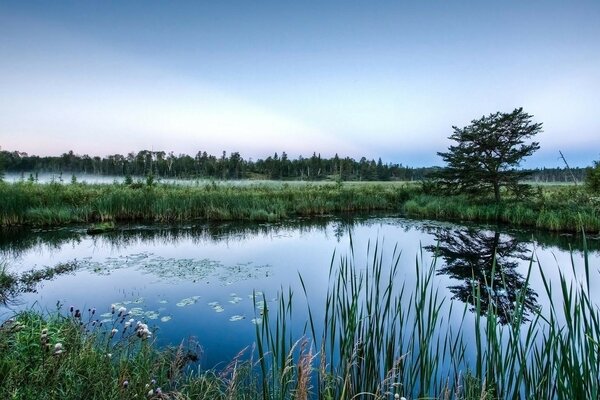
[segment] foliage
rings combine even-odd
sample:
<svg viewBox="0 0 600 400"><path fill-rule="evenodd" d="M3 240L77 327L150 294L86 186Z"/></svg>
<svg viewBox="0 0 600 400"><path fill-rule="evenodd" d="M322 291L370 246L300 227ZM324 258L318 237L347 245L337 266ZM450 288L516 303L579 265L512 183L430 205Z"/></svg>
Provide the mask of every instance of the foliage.
<svg viewBox="0 0 600 400"><path fill-rule="evenodd" d="M589 168L586 172L585 182L587 187L589 191L596 194L600 194L600 161L594 161L594 166Z"/></svg>
<svg viewBox="0 0 600 400"><path fill-rule="evenodd" d="M454 132L449 138L457 143L450 146L448 152L437 152L447 164L447 167L433 175L438 181L440 188L447 193L463 193L480 196L493 191L495 202L499 204L501 200L501 188L505 187L515 192L522 192L523 188L518 184L528 175L523 171L516 171L522 159L534 153L540 147L537 142L526 143L524 142L542 131L542 123L532 123L532 116L524 112L521 107L509 113L503 113L499 112L471 121L471 124L463 128L453 126Z"/></svg>

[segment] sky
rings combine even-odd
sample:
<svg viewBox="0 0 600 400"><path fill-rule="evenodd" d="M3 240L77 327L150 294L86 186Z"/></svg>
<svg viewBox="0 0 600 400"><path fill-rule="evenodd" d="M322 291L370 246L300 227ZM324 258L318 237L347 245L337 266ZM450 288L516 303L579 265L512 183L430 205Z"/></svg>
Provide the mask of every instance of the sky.
<svg viewBox="0 0 600 400"><path fill-rule="evenodd" d="M200 150L216 155L239 151L244 158L263 158L284 151L291 157L311 155L365 157L417 167L443 164L436 153L447 149L453 125L463 127L472 120L497 111L509 112L520 106L543 125L539 151L523 163L523 167L563 167L558 151L562 151L571 166L586 166L600 158L600 1L426 1L224 1L0 1L0 145L3 150L17 150L40 155L59 155L70 150L80 154L104 155L148 149L195 155Z"/></svg>

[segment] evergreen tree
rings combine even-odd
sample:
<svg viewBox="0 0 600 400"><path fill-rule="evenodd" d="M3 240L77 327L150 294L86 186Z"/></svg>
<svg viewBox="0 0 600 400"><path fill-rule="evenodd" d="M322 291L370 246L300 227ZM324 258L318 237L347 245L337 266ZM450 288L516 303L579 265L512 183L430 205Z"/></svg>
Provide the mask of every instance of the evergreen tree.
<svg viewBox="0 0 600 400"><path fill-rule="evenodd" d="M589 168L586 172L585 180L586 186L588 190L594 193L600 193L600 161L594 161L594 166Z"/></svg>
<svg viewBox="0 0 600 400"><path fill-rule="evenodd" d="M519 194L525 187L519 183L528 175L528 171L516 170L523 158L529 156L539 149L539 142L525 142L542 131L542 123L532 123L532 116L524 112L521 107L509 113L497 112L473 121L467 126L463 128L453 127L454 132L449 138L457 143L449 147L448 152L438 152L448 166L432 175L438 182L438 187L447 193L465 193L478 196L493 191L495 202L500 204L501 198L501 188L505 187Z"/></svg>

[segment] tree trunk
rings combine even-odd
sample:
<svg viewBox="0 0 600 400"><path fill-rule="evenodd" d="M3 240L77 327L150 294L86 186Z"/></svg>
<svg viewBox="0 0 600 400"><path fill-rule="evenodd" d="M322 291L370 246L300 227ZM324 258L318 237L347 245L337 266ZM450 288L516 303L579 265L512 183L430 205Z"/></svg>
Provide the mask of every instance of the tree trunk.
<svg viewBox="0 0 600 400"><path fill-rule="evenodd" d="M499 205L500 203L501 198L500 197L500 186L498 182L493 182L494 191L495 199L496 204Z"/></svg>

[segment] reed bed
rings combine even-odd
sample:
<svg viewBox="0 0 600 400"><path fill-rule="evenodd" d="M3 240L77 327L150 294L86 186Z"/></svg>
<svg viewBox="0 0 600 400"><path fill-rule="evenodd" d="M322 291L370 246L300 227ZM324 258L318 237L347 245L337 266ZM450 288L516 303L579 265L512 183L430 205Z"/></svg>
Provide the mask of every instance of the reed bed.
<svg viewBox="0 0 600 400"><path fill-rule="evenodd" d="M492 399L525 398L531 399L600 398L600 314L597 301L592 297L589 285L591 272L586 250L582 266L572 261L573 276L584 276L579 280L572 280L562 271L558 282L548 282L542 265L532 257L525 287L517 296L507 325L499 325L499 315L507 310L496 301L483 301L484 292L480 286L474 286L473 297L477 299L471 316L466 306L439 296L435 277L437 260L426 266L419 256L415 263L416 286L408 288L399 279L399 252L394 248L391 265L384 265L381 247L376 244L366 268L355 265L353 254L340 259L339 268L330 267L330 286L326 298L324 319L320 325L313 317L314 305L308 300L309 310L304 339L294 341L291 333L292 293L281 297L278 309L265 312L262 328L256 330L266 399L297 399L299 376L306 373L306 359L312 360L312 386L301 389L318 399L398 399ZM531 273L540 273L550 308L536 310L529 316L526 305L525 293ZM502 289L489 282L485 292L489 294ZM306 298L310 300L310 291L303 285ZM306 337L313 345L307 350Z"/></svg>
<svg viewBox="0 0 600 400"><path fill-rule="evenodd" d="M239 220L263 222L280 220L301 216L321 216L338 213L381 211L401 212L411 217L435 219L503 223L555 231L600 233L600 198L592 196L582 188L573 186L540 187L537 194L525 199L508 199L499 206L485 199L475 200L462 196L449 197L428 195L418 186L413 184L371 183L288 184L276 185L263 184L238 186L212 183L194 186L159 184L144 185L136 184L89 185L80 183L70 184L36 184L28 182L0 183L0 226L58 226L74 223L152 221L165 223L198 220Z"/></svg>
<svg viewBox="0 0 600 400"><path fill-rule="evenodd" d="M404 204L403 211L409 216L422 218L493 223L503 223L518 226L523 226L559 232L579 232L583 231L594 234L600 233L600 198L592 196L582 188L570 186L540 188L536 195L525 199L509 199L498 206L491 201L469 199L464 196L457 196L443 197L423 194L419 194L411 198Z"/></svg>
<svg viewBox="0 0 600 400"><path fill-rule="evenodd" d="M110 221L143 221L168 222L198 220L231 220L274 221L296 216L318 216L332 213L383 210L398 210L414 189L395 185L350 185L336 184L271 186L267 185L247 186L234 186L210 184L202 186L155 185L150 186L62 184L4 183L0 185L0 225L6 226L17 225L41 226Z"/></svg>

